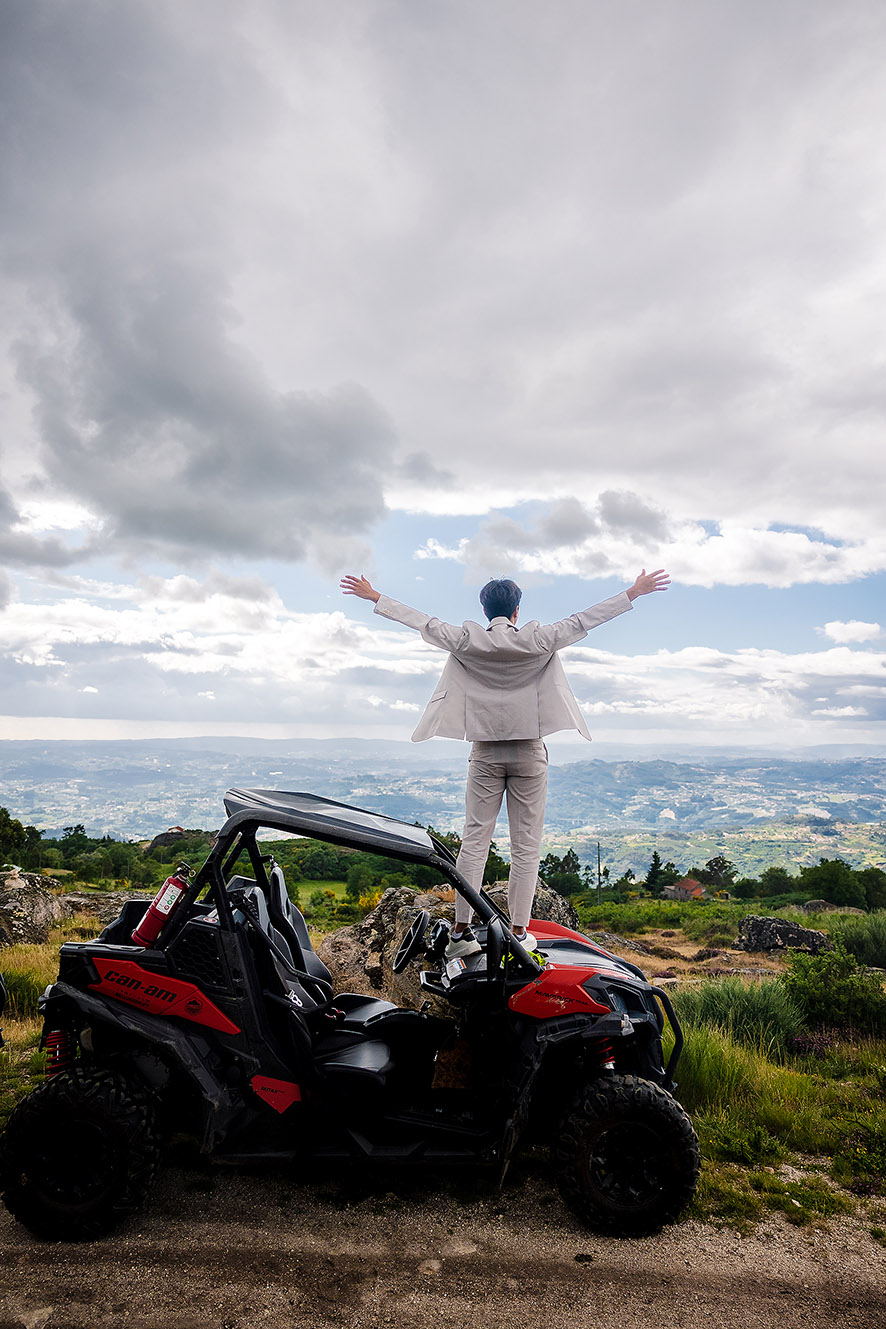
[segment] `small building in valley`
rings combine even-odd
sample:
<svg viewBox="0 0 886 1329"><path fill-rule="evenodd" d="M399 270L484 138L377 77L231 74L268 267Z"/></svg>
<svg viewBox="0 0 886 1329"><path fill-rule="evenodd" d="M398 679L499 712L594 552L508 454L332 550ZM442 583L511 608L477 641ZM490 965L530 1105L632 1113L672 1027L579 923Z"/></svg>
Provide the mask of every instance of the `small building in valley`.
<svg viewBox="0 0 886 1329"><path fill-rule="evenodd" d="M681 901L701 900L706 897L706 888L693 877L684 877L676 882L664 887L663 894L665 898Z"/></svg>

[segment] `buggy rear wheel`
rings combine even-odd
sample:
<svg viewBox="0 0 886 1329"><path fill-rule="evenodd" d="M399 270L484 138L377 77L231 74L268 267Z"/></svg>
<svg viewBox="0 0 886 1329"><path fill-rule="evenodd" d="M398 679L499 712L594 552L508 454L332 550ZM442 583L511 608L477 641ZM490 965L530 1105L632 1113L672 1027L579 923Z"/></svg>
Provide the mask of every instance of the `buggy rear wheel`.
<svg viewBox="0 0 886 1329"><path fill-rule="evenodd" d="M675 1218L695 1193L700 1165L699 1145L692 1125L681 1105L657 1085L634 1076L613 1076L585 1087L564 1119L555 1148L557 1179L563 1200L576 1215L594 1229L612 1234L637 1235L654 1231Z"/></svg>
<svg viewBox="0 0 886 1329"><path fill-rule="evenodd" d="M160 1155L159 1136L153 1102L147 1091L120 1074L105 1070L67 1072L47 1080L13 1110L0 1146L0 1186L7 1209L37 1236L59 1240L88 1240L105 1234L142 1204L155 1177Z"/></svg>

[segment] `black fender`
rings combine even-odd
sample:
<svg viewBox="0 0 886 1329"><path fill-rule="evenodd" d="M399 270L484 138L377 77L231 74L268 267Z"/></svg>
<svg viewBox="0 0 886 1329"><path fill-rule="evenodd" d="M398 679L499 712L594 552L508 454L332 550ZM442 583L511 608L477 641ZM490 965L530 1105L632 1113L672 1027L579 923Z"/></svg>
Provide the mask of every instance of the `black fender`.
<svg viewBox="0 0 886 1329"><path fill-rule="evenodd" d="M48 988L38 1002L46 1026L67 1025L104 1025L122 1037L135 1054L137 1050L153 1053L166 1066L177 1071L195 1085L201 1114L200 1148L207 1153L227 1134L233 1121L243 1113L244 1097L220 1078L210 1063L211 1048L198 1037L186 1036L168 1024L131 1007L110 1003L63 982L57 982Z"/></svg>

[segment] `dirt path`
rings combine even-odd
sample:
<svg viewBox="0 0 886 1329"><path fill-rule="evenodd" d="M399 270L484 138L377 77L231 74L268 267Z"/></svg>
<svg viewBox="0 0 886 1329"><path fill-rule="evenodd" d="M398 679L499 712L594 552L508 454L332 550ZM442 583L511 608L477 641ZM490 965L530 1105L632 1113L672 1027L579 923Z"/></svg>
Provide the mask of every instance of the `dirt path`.
<svg viewBox="0 0 886 1329"><path fill-rule="evenodd" d="M616 1240L588 1234L565 1212L541 1164L531 1163L500 1193L467 1183L457 1191L444 1179L432 1190L426 1176L364 1187L343 1176L304 1181L285 1175L166 1168L147 1208L116 1236L85 1245L39 1243L0 1209L0 1329L247 1329L268 1323L278 1329L324 1329L328 1326L460 1327L638 1329L667 1324L693 1329L858 1329L886 1324L886 1252L859 1221L833 1221L830 1233L792 1228L778 1214L749 1238L693 1220L643 1240Z"/></svg>

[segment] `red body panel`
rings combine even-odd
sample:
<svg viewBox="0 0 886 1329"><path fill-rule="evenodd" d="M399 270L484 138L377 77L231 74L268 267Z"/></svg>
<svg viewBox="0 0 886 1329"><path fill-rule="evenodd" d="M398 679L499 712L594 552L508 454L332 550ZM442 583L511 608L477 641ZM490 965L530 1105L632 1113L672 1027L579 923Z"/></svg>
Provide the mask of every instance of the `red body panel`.
<svg viewBox="0 0 886 1329"><path fill-rule="evenodd" d="M538 938L565 938L574 940L586 947L610 959L615 958L611 954L582 934L558 924L545 920L530 920L529 931Z"/></svg>
<svg viewBox="0 0 886 1329"><path fill-rule="evenodd" d="M599 971L592 966L559 965L549 962L535 979L508 1000L509 1009L517 1013L543 1019L563 1014L581 1013L595 1015L607 1014L610 1008L594 1000L580 985Z"/></svg>
<svg viewBox="0 0 886 1329"><path fill-rule="evenodd" d="M254 1076L250 1082L253 1091L278 1113L284 1113L294 1102L300 1102L302 1097L300 1086L294 1083L268 1077Z"/></svg>
<svg viewBox="0 0 886 1329"><path fill-rule="evenodd" d="M92 989L153 1014L174 1015L228 1034L238 1034L240 1029L192 983L149 971L133 961L94 957L93 962L100 975L100 982L88 985Z"/></svg>

